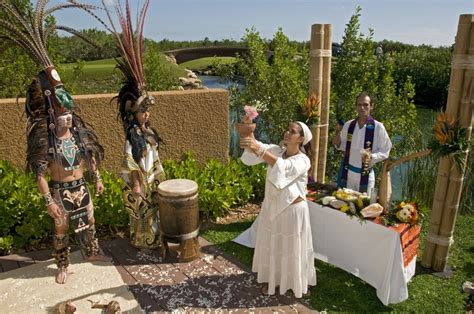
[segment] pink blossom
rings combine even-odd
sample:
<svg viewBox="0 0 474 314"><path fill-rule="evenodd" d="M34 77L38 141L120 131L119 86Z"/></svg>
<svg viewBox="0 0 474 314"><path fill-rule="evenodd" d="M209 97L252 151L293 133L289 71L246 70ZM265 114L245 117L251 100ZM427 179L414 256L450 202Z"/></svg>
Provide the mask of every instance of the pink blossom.
<svg viewBox="0 0 474 314"><path fill-rule="evenodd" d="M252 106L245 105L244 108L244 110L246 114L246 116L252 120L254 119L259 115L255 108Z"/></svg>

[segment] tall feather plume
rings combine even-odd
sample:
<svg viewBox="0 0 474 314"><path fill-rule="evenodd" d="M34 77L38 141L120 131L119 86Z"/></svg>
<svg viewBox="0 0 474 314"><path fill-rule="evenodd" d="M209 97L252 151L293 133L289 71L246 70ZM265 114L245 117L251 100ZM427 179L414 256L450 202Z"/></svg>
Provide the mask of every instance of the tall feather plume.
<svg viewBox="0 0 474 314"><path fill-rule="evenodd" d="M117 60L118 67L123 73L126 79L126 82L134 84L140 92L144 91L146 86L145 84L143 66L143 47L142 43L143 35L144 21L148 8L150 0L146 0L141 9L134 29L132 21L132 11L130 5L130 1L115 0L113 7L118 20L118 26L115 25L112 15L104 0L101 1L106 11L112 29L112 33L116 39L116 45L122 59Z"/></svg>

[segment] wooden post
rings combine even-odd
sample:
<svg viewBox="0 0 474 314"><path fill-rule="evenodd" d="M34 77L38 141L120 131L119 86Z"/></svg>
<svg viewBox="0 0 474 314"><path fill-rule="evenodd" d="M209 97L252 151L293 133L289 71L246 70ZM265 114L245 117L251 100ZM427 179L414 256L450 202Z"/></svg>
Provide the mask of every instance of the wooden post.
<svg viewBox="0 0 474 314"><path fill-rule="evenodd" d="M452 157L442 158L439 164L437 180L434 199L430 222L430 228L427 237L422 262L423 267L432 267L437 271L445 271L449 248L452 242L453 230L462 188L462 183L465 169L458 169ZM460 15L452 62L446 114L459 119L461 126L470 128L472 124L472 108L473 70L465 71L472 68L472 59L474 55L474 34L473 30L474 20L474 15Z"/></svg>
<svg viewBox="0 0 474 314"><path fill-rule="evenodd" d="M411 160L429 155L432 151L430 149L422 151L416 152L393 161L387 160L383 161L383 167L381 176L381 180L379 190L379 202L384 209L385 213L389 209L391 196L392 192L390 174L391 169L398 165Z"/></svg>
<svg viewBox="0 0 474 314"><path fill-rule="evenodd" d="M322 92L321 96L320 127L319 153L317 169L317 182L325 183L327 155L329 128L328 126L329 122L330 95L331 75L332 47L332 24L324 24L323 27L324 32L323 49L322 53L323 57L323 71Z"/></svg>
<svg viewBox="0 0 474 314"><path fill-rule="evenodd" d="M309 63L309 88L308 99L313 92L320 100L322 93L323 71L323 58L322 54L324 42L324 24L313 24L311 30L310 54ZM317 171L319 152L319 127L310 127L313 135L313 142L311 147L312 151L311 169L310 174L317 181Z"/></svg>

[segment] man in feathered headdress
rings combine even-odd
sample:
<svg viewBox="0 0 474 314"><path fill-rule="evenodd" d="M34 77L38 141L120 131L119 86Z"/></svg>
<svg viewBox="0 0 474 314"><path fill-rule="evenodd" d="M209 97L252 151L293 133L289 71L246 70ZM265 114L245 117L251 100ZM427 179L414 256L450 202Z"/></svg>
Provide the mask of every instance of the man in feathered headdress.
<svg viewBox="0 0 474 314"><path fill-rule="evenodd" d="M120 57L117 61L118 67L123 73L125 77L124 83L117 97L119 115L123 123L126 140L124 147L124 158L121 172L126 184L123 190L124 205L130 216L130 226L132 241L132 245L138 248L149 249L156 248L159 244L159 235L158 230L159 226L156 195L156 188L159 183L165 180L165 174L159 156L158 150L161 140L156 130L150 126L149 120L150 114L149 109L155 102L155 98L147 93L143 72L143 55L142 38L145 15L150 1L146 0L138 17L137 31L133 30L130 4L128 0L122 5L122 0L116 0L114 6L120 25L120 34L115 27L111 15L107 9L108 16L112 27Z"/></svg>
<svg viewBox="0 0 474 314"><path fill-rule="evenodd" d="M25 108L27 119L27 170L35 173L38 187L44 198L48 213L54 220L54 229L53 243L55 251L54 255L58 269L56 277L56 283L63 284L67 281L70 249L67 233L70 225L73 227L78 244L88 261L110 261L111 259L100 254L95 230L92 200L82 173L88 168L95 182L97 192L102 193L104 189L98 169L99 162L103 159L103 149L93 131L87 128L82 119L73 111L74 105L71 95L66 91L56 70L50 59L46 48L47 36L54 28L69 30L71 29L54 25L46 26L43 21L52 13L62 8L73 7L89 10L92 6L71 2L59 4L46 11L46 0L39 0L32 15L23 14L20 8L13 2L0 1L0 10L4 17L0 21L0 35L23 48L42 69L27 89ZM49 185L46 178L48 171L51 177Z"/></svg>

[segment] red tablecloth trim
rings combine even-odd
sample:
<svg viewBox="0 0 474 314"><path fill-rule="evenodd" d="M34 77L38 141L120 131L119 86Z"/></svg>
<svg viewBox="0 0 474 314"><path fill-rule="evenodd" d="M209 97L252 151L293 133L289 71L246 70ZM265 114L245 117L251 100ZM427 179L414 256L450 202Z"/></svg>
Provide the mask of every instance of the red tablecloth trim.
<svg viewBox="0 0 474 314"><path fill-rule="evenodd" d="M410 226L410 225L405 223L401 223L396 226L386 226L386 227L395 231L400 234L401 245L404 263L404 267L407 267L416 255L418 255L420 236L421 226L419 225ZM376 222L374 223L382 224L380 217L378 217L372 221Z"/></svg>

